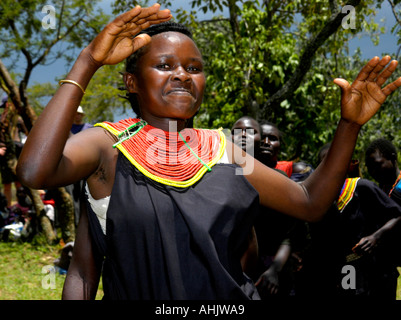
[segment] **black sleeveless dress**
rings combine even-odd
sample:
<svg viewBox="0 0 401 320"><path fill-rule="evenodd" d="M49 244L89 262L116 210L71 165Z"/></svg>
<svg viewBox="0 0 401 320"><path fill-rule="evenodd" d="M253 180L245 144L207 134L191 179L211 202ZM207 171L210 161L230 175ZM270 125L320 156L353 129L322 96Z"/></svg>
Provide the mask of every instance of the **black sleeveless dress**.
<svg viewBox="0 0 401 320"><path fill-rule="evenodd" d="M98 221L88 202L88 211L90 230L99 254L105 257L103 267L103 281L104 299L186 300L211 299L260 299L255 286L241 270L240 259L248 244L248 235L259 209L259 201L258 194L243 175L235 175L238 165L224 164L217 164L195 184L186 188L178 188L158 183L148 178L135 168L120 151L117 162L115 180L107 213L105 236Z"/></svg>

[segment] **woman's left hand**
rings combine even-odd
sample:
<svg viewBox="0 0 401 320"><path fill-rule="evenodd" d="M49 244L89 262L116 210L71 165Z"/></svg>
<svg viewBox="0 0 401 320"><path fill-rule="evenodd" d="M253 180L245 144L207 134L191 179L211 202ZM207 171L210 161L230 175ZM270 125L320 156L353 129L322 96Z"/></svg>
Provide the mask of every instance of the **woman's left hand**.
<svg viewBox="0 0 401 320"><path fill-rule="evenodd" d="M258 291L267 294L273 295L277 294L277 293L279 289L279 276L277 271L272 267L271 267L263 273L255 284L258 288Z"/></svg>
<svg viewBox="0 0 401 320"><path fill-rule="evenodd" d="M138 6L120 15L107 25L83 51L98 67L105 65L113 65L122 62L133 53L150 42L152 38L148 35L144 34L136 36L143 30L154 24L162 23L171 19L171 15L170 10L160 10L160 5L156 4L150 7L144 8Z"/></svg>
<svg viewBox="0 0 401 320"><path fill-rule="evenodd" d="M345 79L337 78L333 81L341 88L342 95L341 100L341 116L344 120L361 125L365 124L378 110L385 101L387 97L399 87L401 86L401 77L382 88L383 85L396 69L398 63L395 59L390 62L391 56L386 56L381 59L379 57L375 57L368 62L361 70L356 79L351 86Z"/></svg>
<svg viewBox="0 0 401 320"><path fill-rule="evenodd" d="M356 253L362 255L367 253L370 254L376 248L378 240L372 235L369 236L365 237L360 240L357 245L356 245L351 249Z"/></svg>

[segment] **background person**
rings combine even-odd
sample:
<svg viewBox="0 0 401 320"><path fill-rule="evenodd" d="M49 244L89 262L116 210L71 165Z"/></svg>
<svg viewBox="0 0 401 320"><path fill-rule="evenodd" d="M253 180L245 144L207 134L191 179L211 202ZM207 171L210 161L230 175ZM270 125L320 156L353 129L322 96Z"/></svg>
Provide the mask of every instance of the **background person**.
<svg viewBox="0 0 401 320"><path fill-rule="evenodd" d="M267 121L261 121L260 126L262 131L261 136L261 140L259 156L258 160L272 168L285 172L289 178L295 181L302 181L311 174L314 170L312 166L304 162L284 161L279 161L279 155L281 150L281 146L283 134L278 128L277 125Z"/></svg>

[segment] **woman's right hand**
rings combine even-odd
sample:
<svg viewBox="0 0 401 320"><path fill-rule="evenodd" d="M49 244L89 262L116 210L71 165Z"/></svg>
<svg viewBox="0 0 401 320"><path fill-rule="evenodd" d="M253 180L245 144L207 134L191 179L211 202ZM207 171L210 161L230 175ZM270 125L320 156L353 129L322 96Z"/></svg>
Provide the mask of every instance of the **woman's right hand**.
<svg viewBox="0 0 401 320"><path fill-rule="evenodd" d="M161 23L170 20L172 16L169 9L160 10L160 5L156 4L150 7L144 8L138 6L125 13L118 16L115 20L108 24L84 50L84 51L99 68L103 65L113 65L123 61L133 53L150 42L152 38L145 34L135 37L139 33L151 25Z"/></svg>

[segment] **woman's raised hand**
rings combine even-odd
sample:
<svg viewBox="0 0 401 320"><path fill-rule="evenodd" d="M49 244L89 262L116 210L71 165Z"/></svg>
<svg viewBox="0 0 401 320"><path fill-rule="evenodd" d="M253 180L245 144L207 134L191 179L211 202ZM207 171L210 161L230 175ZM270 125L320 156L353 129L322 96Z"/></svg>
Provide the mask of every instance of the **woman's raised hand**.
<svg viewBox="0 0 401 320"><path fill-rule="evenodd" d="M150 42L151 38L145 34L135 37L138 33L147 28L151 25L161 23L170 20L172 16L169 10L160 10L160 5L156 4L150 7L144 8L138 6L119 16L105 27L89 45L83 50L88 54L95 64L99 66L116 64L124 60L137 50Z"/></svg>
<svg viewBox="0 0 401 320"><path fill-rule="evenodd" d="M361 70L356 79L351 85L345 80L337 77L334 81L341 89L342 94L341 101L341 114L342 118L350 122L362 125L366 123L377 111L391 93L401 86L401 77L382 88L387 79L393 74L398 64L396 60L391 61L391 56L386 56L381 59L379 57L375 57L368 62Z"/></svg>

